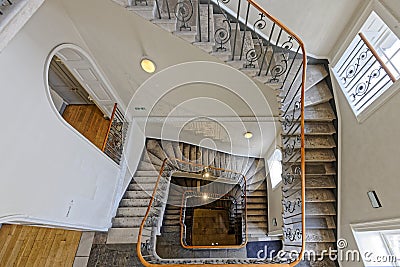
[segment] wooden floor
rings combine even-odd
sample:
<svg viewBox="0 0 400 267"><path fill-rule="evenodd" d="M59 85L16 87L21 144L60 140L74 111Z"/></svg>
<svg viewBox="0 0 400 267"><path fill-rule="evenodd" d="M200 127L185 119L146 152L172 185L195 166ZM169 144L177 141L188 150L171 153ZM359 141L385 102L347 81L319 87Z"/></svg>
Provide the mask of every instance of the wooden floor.
<svg viewBox="0 0 400 267"><path fill-rule="evenodd" d="M83 135L90 141L99 148L102 149L103 143L106 137L109 124L110 120L104 119L103 114L100 110L96 105L68 105L65 110L62 116L65 120L79 132Z"/></svg>
<svg viewBox="0 0 400 267"><path fill-rule="evenodd" d="M193 218L192 241L193 246L210 246L214 243L218 243L220 245L236 245L236 239L235 234L229 234L229 215L228 211L224 210L195 209Z"/></svg>
<svg viewBox="0 0 400 267"><path fill-rule="evenodd" d="M51 266L65 266L72 267L74 259L80 240L81 232L57 229L43 228L27 226L13 225L3 225L0 229L0 266L19 266L34 267L38 266L42 267Z"/></svg>

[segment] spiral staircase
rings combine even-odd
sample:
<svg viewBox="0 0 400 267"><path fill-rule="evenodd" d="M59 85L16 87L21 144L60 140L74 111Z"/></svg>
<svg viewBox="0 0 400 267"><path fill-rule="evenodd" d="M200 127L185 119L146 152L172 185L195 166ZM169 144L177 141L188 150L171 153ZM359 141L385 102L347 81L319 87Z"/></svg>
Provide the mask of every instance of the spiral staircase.
<svg viewBox="0 0 400 267"><path fill-rule="evenodd" d="M243 207L245 242L268 240L268 212L265 165L263 159L237 156L185 143L165 140L148 139L136 172L122 199L107 238L107 244L137 244L137 253L141 263L145 266L165 265L170 266L192 265L271 266L336 266L337 262L330 260L325 252L336 249L336 146L335 105L329 85L330 79L324 62L308 59L305 54L304 45L298 37L256 3L250 0L244 5L239 3L235 11L228 8L228 2L179 0L153 0L129 1L113 0L119 4L177 37L185 40L258 81L262 90L274 90L280 107L282 164L282 215L283 219L282 254L280 258L262 259L247 259L245 246L202 248L187 248L182 240L182 214L184 207L179 203L185 190L175 188L174 175L188 174L184 187L196 188L195 184L188 186L188 181L194 179L201 184L206 180L202 174L206 167L214 170L213 176L225 179L225 183L238 185L244 189L243 193L246 203ZM299 259L304 250L310 250L318 256L313 259ZM294 250L298 255L291 255Z"/></svg>

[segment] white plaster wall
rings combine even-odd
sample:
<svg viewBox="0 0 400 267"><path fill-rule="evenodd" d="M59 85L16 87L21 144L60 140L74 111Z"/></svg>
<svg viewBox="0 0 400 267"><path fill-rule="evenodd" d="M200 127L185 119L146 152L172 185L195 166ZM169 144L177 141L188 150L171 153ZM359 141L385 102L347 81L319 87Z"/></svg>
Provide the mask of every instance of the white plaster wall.
<svg viewBox="0 0 400 267"><path fill-rule="evenodd" d="M274 152L278 147L277 144L280 144L280 133L278 133L275 141L270 147L268 151L265 156L266 176L267 185L268 207L268 230L270 235L274 235L281 234L283 225L282 210L282 183L277 185L275 189L272 188L271 180L269 171L268 160ZM273 220L276 219L277 225L273 225Z"/></svg>
<svg viewBox="0 0 400 267"><path fill-rule="evenodd" d="M0 211L0 222L5 221L7 216L19 215L12 220L25 221L33 221L51 224L85 228L104 229L110 226L112 208L120 168L109 159L97 148L64 123L51 103L45 87L44 68L49 52L60 43L70 42L85 47L71 22L59 3L55 1L46 1L3 51L0 55L0 70L1 90L3 94L3 103L0 107L2 118L2 125L0 133Z"/></svg>
<svg viewBox="0 0 400 267"><path fill-rule="evenodd" d="M65 103L63 99L57 92L50 88L50 94L54 104L58 112L59 111L60 111L64 103Z"/></svg>
<svg viewBox="0 0 400 267"><path fill-rule="evenodd" d="M340 199L341 203L339 227L340 227L340 236L348 241L348 249L358 249L351 230L350 224L400 218L400 210L398 206L399 198L399 171L400 145L397 139L400 134L399 116L400 112L400 94L397 94L361 124L358 123L343 93L340 90L337 94L337 103L341 113L341 176ZM371 190L375 190L381 202L383 207L378 209L372 208L366 193ZM363 266L362 262L343 262L341 266ZM335 82L335 87L339 89L339 85Z"/></svg>
<svg viewBox="0 0 400 267"><path fill-rule="evenodd" d="M399 185L398 172L398 159L400 155L400 146L396 139L400 132L400 126L397 122L400 111L399 105L400 101L400 95L396 94L392 97L363 122L359 123L353 113L339 85L332 75L332 80L335 92L335 99L339 114L339 199L338 222L339 238L345 238L348 242L347 250L353 250L358 248L351 229L351 224L379 221L400 218L400 211L397 204L400 198L398 192ZM359 9L358 14L343 32L330 57L335 63L348 42L354 36L361 25L360 16L368 16L363 9ZM380 2L398 21L400 18L400 2L395 0L378 0L374 6L379 6ZM384 207L377 209L372 208L366 193L371 190L375 190ZM362 262L342 261L341 266L346 267L363 266ZM399 23L391 25L398 32ZM367 9L367 3L372 1L366 1L364 5Z"/></svg>

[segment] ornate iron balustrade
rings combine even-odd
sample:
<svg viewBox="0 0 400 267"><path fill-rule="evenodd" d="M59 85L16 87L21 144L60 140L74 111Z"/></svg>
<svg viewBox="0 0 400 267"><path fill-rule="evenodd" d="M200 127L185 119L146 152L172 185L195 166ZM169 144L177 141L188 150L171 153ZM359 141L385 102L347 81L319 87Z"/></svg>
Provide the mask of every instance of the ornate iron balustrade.
<svg viewBox="0 0 400 267"><path fill-rule="evenodd" d="M345 52L342 59L342 63L336 66L335 69L341 83L343 91L346 95L355 113L357 114L364 109L382 93L386 89L396 81L395 77L390 71L363 33L359 33Z"/></svg>
<svg viewBox="0 0 400 267"><path fill-rule="evenodd" d="M157 228L144 227L139 236L138 253L144 266L154 266L158 265L177 266L188 264L194 266L219 264L252 266L253 265L270 266L274 265L287 266L295 266L301 259L305 245L305 169L304 106L307 57L304 45L300 38L277 19L272 16L259 5L252 0L239 0L233 4L228 0L209 0L202 2L194 0L154 0L154 13L156 18L165 19L176 18L177 22L176 31L183 31L195 33L195 42L212 48L212 54L223 57L226 63L236 67L250 76L277 91L280 102L280 108L282 131L283 177L282 216L283 220L284 246L283 251L278 258L270 259L230 259L219 261L212 259L161 259L156 255L154 246L156 238ZM168 160L163 169L167 166L168 171L176 168L196 174L201 174L202 170L191 165L180 165L179 161ZM223 170L212 170L212 176L219 177L235 182L234 176L230 173ZM144 230L151 234L149 238L150 246L140 236ZM146 0L134 2L134 5L149 4ZM146 216L142 226L151 224ZM151 202L148 210L152 210L155 200ZM166 176L162 171L159 178ZM163 220L161 215L157 221ZM216 23L211 23L214 17Z"/></svg>
<svg viewBox="0 0 400 267"><path fill-rule="evenodd" d="M120 164L122 157L123 149L129 125L125 118L123 113L117 108L117 103L115 103L110 120L110 122L105 140L104 141L102 151L107 155L114 161L118 164Z"/></svg>
<svg viewBox="0 0 400 267"><path fill-rule="evenodd" d="M10 6L14 4L9 0L0 0L0 15L3 15L4 14L1 8L5 6Z"/></svg>

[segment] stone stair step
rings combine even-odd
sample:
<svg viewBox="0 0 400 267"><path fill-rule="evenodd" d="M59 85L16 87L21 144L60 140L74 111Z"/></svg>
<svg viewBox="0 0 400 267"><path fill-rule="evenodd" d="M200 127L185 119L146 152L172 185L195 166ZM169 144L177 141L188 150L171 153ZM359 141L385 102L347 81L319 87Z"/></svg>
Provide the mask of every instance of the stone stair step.
<svg viewBox="0 0 400 267"><path fill-rule="evenodd" d="M310 163L306 165L306 176L311 175L334 175L336 174L336 170L333 164L334 163Z"/></svg>
<svg viewBox="0 0 400 267"><path fill-rule="evenodd" d="M150 198L148 199L122 199L120 203L119 207L148 207L150 199Z"/></svg>
<svg viewBox="0 0 400 267"><path fill-rule="evenodd" d="M249 185L247 185L247 190L248 194L250 194L254 191L261 190L267 190L267 185L265 181L265 179L251 184Z"/></svg>
<svg viewBox="0 0 400 267"><path fill-rule="evenodd" d="M179 222L180 220L180 214L171 214L167 213L169 214L164 214L164 220L166 221Z"/></svg>
<svg viewBox="0 0 400 267"><path fill-rule="evenodd" d="M248 209L247 212L247 216L267 216L267 210L265 209Z"/></svg>
<svg viewBox="0 0 400 267"><path fill-rule="evenodd" d="M247 197L266 197L267 195L267 191L265 190L256 190L258 191L253 191L248 194Z"/></svg>
<svg viewBox="0 0 400 267"><path fill-rule="evenodd" d="M177 19L172 16L171 15L171 19L159 19L157 18L152 20L152 24L153 23L163 29L167 31L172 33L173 32L177 30Z"/></svg>
<svg viewBox="0 0 400 267"><path fill-rule="evenodd" d="M314 177L308 176L306 178L306 189L311 189L328 188L332 189L336 188L336 185L333 176L318 176ZM293 189L300 189L300 184L298 184L294 186Z"/></svg>
<svg viewBox="0 0 400 267"><path fill-rule="evenodd" d="M196 40L197 32L195 31L174 31L173 34L178 37L190 43L194 43Z"/></svg>
<svg viewBox="0 0 400 267"><path fill-rule="evenodd" d="M307 230L312 229L336 229L336 225L335 221L334 216L306 216L305 220L306 222L306 226ZM284 224L289 228L297 229L301 229L302 225L301 218L295 218L297 219L290 218L288 219L284 219Z"/></svg>
<svg viewBox="0 0 400 267"><path fill-rule="evenodd" d="M320 217L306 217L306 225L307 229L334 229L336 228L336 224L334 218L331 216L322 216Z"/></svg>
<svg viewBox="0 0 400 267"><path fill-rule="evenodd" d="M306 92L305 90L305 102L304 100L305 107L307 107L320 104L325 103L329 101L333 98L332 94L326 82L325 81L321 81L307 90ZM286 110L287 110L292 99L285 99L286 103L283 103L281 110L285 111ZM300 97L300 95L295 98L293 102L298 101L299 101Z"/></svg>
<svg viewBox="0 0 400 267"><path fill-rule="evenodd" d="M324 103L313 106L305 107L305 112L304 114L305 122L330 122L336 119L336 117L330 103ZM289 126L284 127L285 132L290 129L294 129L291 125L296 124L300 121L300 109L296 109L295 113L294 111L281 112L280 119L283 124L288 116L290 123L286 122Z"/></svg>
<svg viewBox="0 0 400 267"><path fill-rule="evenodd" d="M140 226L142 222L143 218L139 217L114 217L112 221L113 228L133 228L140 227Z"/></svg>
<svg viewBox="0 0 400 267"><path fill-rule="evenodd" d="M154 18L155 10L156 7L155 7L154 3L152 3L148 5L135 5L129 6L128 5L127 10L132 11L138 15L142 17L147 20L151 20Z"/></svg>
<svg viewBox="0 0 400 267"><path fill-rule="evenodd" d="M267 209L267 206L265 202L265 204L259 203L249 203L248 202L247 207L248 210L254 209L258 210L256 209Z"/></svg>
<svg viewBox="0 0 400 267"><path fill-rule="evenodd" d="M305 107L305 121L319 121L317 122L326 121L331 121L335 119L336 119L336 117L332 108L330 104L328 103L322 103L324 104L320 104L313 106Z"/></svg>
<svg viewBox="0 0 400 267"><path fill-rule="evenodd" d="M197 47L207 53L211 53L215 44L214 42L194 42L193 45Z"/></svg>
<svg viewBox="0 0 400 267"><path fill-rule="evenodd" d="M312 203L306 203L306 215L309 216L322 216L329 215L333 216L337 214L336 213L335 207L333 203L314 203L310 202Z"/></svg>
<svg viewBox="0 0 400 267"><path fill-rule="evenodd" d="M247 213L247 220L249 223L252 222L263 222L267 223L268 219L267 221L267 215L248 215Z"/></svg>
<svg viewBox="0 0 400 267"><path fill-rule="evenodd" d="M164 155L168 158L171 159L174 159L175 157L175 152L173 146L174 141L166 141L162 140L160 145L163 150ZM175 162L173 160L171 161Z"/></svg>
<svg viewBox="0 0 400 267"><path fill-rule="evenodd" d="M312 87L317 84L328 76L328 73L323 65L307 65L305 91L306 91ZM282 98L286 95L290 85L292 83L294 76L297 71L298 68L295 68L296 71L291 71L291 72L288 76L287 81L289 81L285 84L284 89L280 94ZM296 90L293 90L293 88L299 88L301 84L301 69L300 72L298 76L292 86L292 88L288 95L287 99L292 99Z"/></svg>
<svg viewBox="0 0 400 267"><path fill-rule="evenodd" d="M147 210L147 207L120 207L117 209L117 213L116 217L142 217L142 219L145 215Z"/></svg>
<svg viewBox="0 0 400 267"><path fill-rule="evenodd" d="M156 180L159 174L159 171L149 171L141 170L137 170L135 173L134 177L136 178L137 177L156 177Z"/></svg>
<svg viewBox="0 0 400 267"><path fill-rule="evenodd" d="M164 155L164 153L162 149L159 145L159 143L155 140L148 140L146 143L146 150L143 152L142 157L142 161L149 162L147 163L152 163L153 165L161 167L162 166L162 162L165 157L159 155Z"/></svg>
<svg viewBox="0 0 400 267"><path fill-rule="evenodd" d="M335 148L336 144L334 139L332 135L306 135L305 138L305 145L306 149L320 149ZM293 148L300 149L300 140L299 136L285 136L283 139L283 144L286 150L286 148L292 149Z"/></svg>
<svg viewBox="0 0 400 267"><path fill-rule="evenodd" d="M140 176L136 176L136 173L134 178L133 178L136 183L140 185L145 184L150 184L155 185L156 181L157 183L158 177L158 173L157 176L150 177Z"/></svg>
<svg viewBox="0 0 400 267"><path fill-rule="evenodd" d="M323 103L330 101L333 97L333 96L329 88L327 83L325 81L321 81L306 91L305 96L305 106L311 106Z"/></svg>
<svg viewBox="0 0 400 267"><path fill-rule="evenodd" d="M256 222L249 222L247 223L247 227L248 231L259 231L256 229L260 229L262 231L268 231L268 228L267 221L260 221Z"/></svg>
<svg viewBox="0 0 400 267"><path fill-rule="evenodd" d="M306 199L305 197L306 202L336 202L336 197L332 190L330 189L307 189L306 192Z"/></svg>
<svg viewBox="0 0 400 267"><path fill-rule="evenodd" d="M149 151L147 151L147 153L150 159L152 164L156 166L159 166L158 169L161 169L162 164L163 166L163 161L166 157L166 155L162 152L159 154L154 154L153 152Z"/></svg>
<svg viewBox="0 0 400 267"><path fill-rule="evenodd" d="M177 220L166 220L163 222L163 226L180 226L180 224L179 219Z"/></svg>
<svg viewBox="0 0 400 267"><path fill-rule="evenodd" d="M127 190L130 191L141 191L152 192L154 190L155 186L155 184L138 184L135 182L134 182L130 184L129 185Z"/></svg>
<svg viewBox="0 0 400 267"><path fill-rule="evenodd" d="M306 149L305 158L306 162L332 162L336 161L336 158L334 153L332 149ZM300 162L300 153L299 149L295 149L293 153L289 155L285 155L285 152L282 161L283 163Z"/></svg>
<svg viewBox="0 0 400 267"><path fill-rule="evenodd" d="M331 251L335 249L336 245L336 243L332 242L333 243L325 242L306 242L306 250L313 251L318 255L321 255L324 250L326 256L326 251Z"/></svg>
<svg viewBox="0 0 400 267"><path fill-rule="evenodd" d="M165 210L164 217L167 215L175 215L180 216L180 208L176 209L172 209L168 208Z"/></svg>
<svg viewBox="0 0 400 267"><path fill-rule="evenodd" d="M138 166L137 169L137 170L148 171L157 171L161 168L158 166L156 166L149 162L143 161L141 161Z"/></svg>
<svg viewBox="0 0 400 267"><path fill-rule="evenodd" d="M328 243L332 243L336 242L336 238L333 230L329 229L307 229L306 234L306 242Z"/></svg>
<svg viewBox="0 0 400 267"><path fill-rule="evenodd" d="M108 232L107 237L106 244L133 244L137 243L139 232L139 227L135 227L137 228L111 228Z"/></svg>
<svg viewBox="0 0 400 267"><path fill-rule="evenodd" d="M248 226L247 230L248 228L248 235L254 236L267 235L268 233L268 229L267 227L259 228L249 228Z"/></svg>
<svg viewBox="0 0 400 267"><path fill-rule="evenodd" d="M265 203L266 201L266 197L248 197L247 200L247 204L253 203L257 203L257 204L261 203Z"/></svg>
<svg viewBox="0 0 400 267"><path fill-rule="evenodd" d="M180 225L163 225L162 228L162 232L165 233L179 233L181 229Z"/></svg>
<svg viewBox="0 0 400 267"><path fill-rule="evenodd" d="M314 135L332 135L337 132L336 131L334 125L330 122L305 122L305 136ZM284 136L296 136L300 135L300 127L299 123L295 123L295 124L289 134L285 133L281 134Z"/></svg>
<svg viewBox="0 0 400 267"><path fill-rule="evenodd" d="M150 199L152 195L153 191L145 192L147 191L126 191L123 197L125 199Z"/></svg>
<svg viewBox="0 0 400 267"><path fill-rule="evenodd" d="M334 148L336 147L336 143L332 135L325 135L313 136L307 135L309 136L305 136L305 145L306 149L326 148Z"/></svg>

